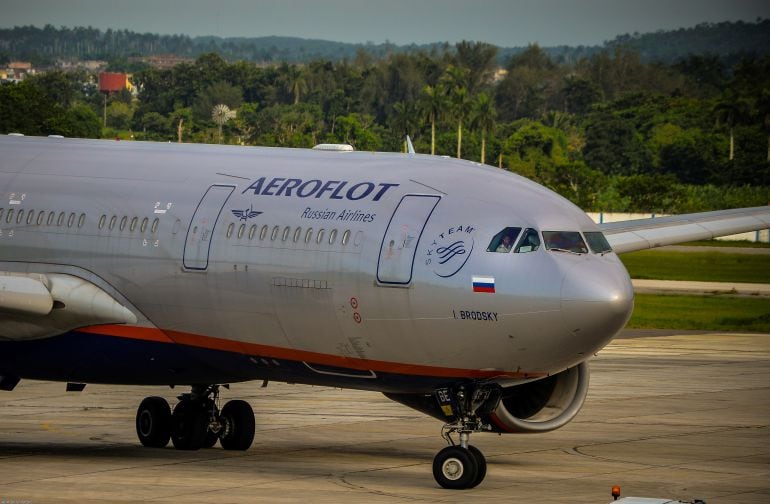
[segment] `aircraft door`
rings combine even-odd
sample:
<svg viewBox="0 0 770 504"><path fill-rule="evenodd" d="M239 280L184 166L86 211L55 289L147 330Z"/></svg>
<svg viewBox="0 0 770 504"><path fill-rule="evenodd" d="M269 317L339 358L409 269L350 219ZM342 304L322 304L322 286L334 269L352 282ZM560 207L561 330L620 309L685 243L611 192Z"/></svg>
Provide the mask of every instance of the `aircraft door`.
<svg viewBox="0 0 770 504"><path fill-rule="evenodd" d="M379 283L391 285L407 285L412 281L413 264L418 244L424 228L433 211L442 197L435 195L405 195L397 206L385 232L381 246L377 269L377 279Z"/></svg>
<svg viewBox="0 0 770 504"><path fill-rule="evenodd" d="M208 266L211 243L217 221L224 205L234 190L236 186L224 185L211 185L203 196L196 209L187 232L183 256L183 264L186 269L197 270L206 270Z"/></svg>

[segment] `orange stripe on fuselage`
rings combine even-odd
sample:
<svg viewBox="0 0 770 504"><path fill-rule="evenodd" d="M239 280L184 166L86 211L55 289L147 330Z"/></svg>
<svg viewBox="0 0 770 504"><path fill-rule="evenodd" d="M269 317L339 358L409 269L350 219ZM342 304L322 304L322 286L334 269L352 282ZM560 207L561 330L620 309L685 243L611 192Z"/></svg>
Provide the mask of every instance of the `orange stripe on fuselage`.
<svg viewBox="0 0 770 504"><path fill-rule="evenodd" d="M176 344L235 353L317 364L364 371L368 370L405 375L462 378L489 378L502 377L531 378L545 376L545 373L531 373L449 368L344 357L326 354L224 339L176 331L142 327L119 325L100 325L79 329L79 332L156 342Z"/></svg>

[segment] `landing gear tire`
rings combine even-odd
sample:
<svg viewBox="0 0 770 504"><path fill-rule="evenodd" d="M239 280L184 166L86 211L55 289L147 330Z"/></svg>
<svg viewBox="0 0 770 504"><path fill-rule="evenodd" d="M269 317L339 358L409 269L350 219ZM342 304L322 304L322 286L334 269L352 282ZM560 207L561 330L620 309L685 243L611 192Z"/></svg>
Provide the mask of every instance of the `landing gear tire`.
<svg viewBox="0 0 770 504"><path fill-rule="evenodd" d="M174 409L172 416L171 440L175 448L181 450L197 450L203 447L205 442L208 431L210 416L204 404L199 401L186 399L179 402Z"/></svg>
<svg viewBox="0 0 770 504"><path fill-rule="evenodd" d="M469 449L462 448L461 446L450 446L441 450L435 457L433 463L433 474L437 483L444 488L451 489L466 489L471 488L479 483L478 476L479 466L476 458Z"/></svg>
<svg viewBox="0 0 770 504"><path fill-rule="evenodd" d="M251 445L253 441L255 433L255 421L253 409L248 402L241 400L231 400L225 404L219 416L220 422L223 428L219 435L221 446L226 450L247 450Z"/></svg>
<svg viewBox="0 0 770 504"><path fill-rule="evenodd" d="M473 488L480 484L484 479L486 475L487 469L487 465L485 457L481 451L476 447L472 445L468 445L468 450L475 459L477 466L477 474L475 479L472 483L468 488Z"/></svg>
<svg viewBox="0 0 770 504"><path fill-rule="evenodd" d="M142 445L147 447L160 448L166 447L171 436L172 426L172 414L168 403L163 397L147 397L140 404L137 410L136 419L136 429L137 435Z"/></svg>

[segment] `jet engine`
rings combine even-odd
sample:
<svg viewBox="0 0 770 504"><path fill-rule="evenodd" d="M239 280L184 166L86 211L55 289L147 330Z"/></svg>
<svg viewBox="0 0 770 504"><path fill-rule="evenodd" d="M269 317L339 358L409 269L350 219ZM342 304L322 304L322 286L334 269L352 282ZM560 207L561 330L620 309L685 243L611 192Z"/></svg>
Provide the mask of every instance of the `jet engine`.
<svg viewBox="0 0 770 504"><path fill-rule="evenodd" d="M589 382L589 371L587 363L583 362L576 366L545 378L525 383L495 389L494 393L486 394L475 410L482 422L491 426L492 431L502 433L540 433L558 429L571 421L581 408L587 394ZM457 401L449 398L455 395L448 389L442 389L433 394L384 394L389 398L446 422L452 423L460 419Z"/></svg>
<svg viewBox="0 0 770 504"><path fill-rule="evenodd" d="M581 408L587 394L589 382L589 369L585 361L576 366L542 379L504 388L499 402L494 410L487 414L481 414L481 418L497 432L508 433L538 433L551 431L560 428L572 420Z"/></svg>

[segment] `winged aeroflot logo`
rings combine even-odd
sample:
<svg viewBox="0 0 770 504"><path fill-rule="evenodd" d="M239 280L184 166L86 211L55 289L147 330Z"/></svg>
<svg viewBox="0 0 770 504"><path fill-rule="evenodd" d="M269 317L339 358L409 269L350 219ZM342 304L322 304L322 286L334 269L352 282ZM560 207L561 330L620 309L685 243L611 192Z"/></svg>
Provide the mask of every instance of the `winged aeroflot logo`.
<svg viewBox="0 0 770 504"><path fill-rule="evenodd" d="M231 211L235 217L243 221L256 217L264 212L257 211L253 211L253 206L248 209L242 210L236 209Z"/></svg>

